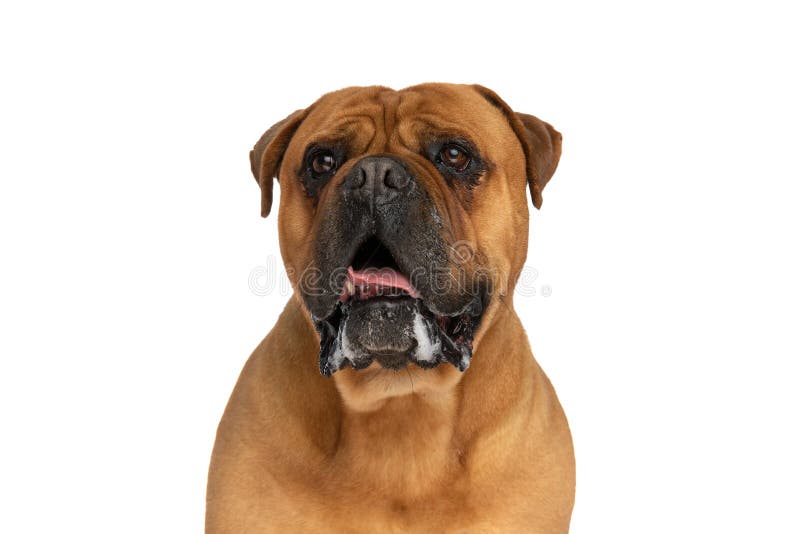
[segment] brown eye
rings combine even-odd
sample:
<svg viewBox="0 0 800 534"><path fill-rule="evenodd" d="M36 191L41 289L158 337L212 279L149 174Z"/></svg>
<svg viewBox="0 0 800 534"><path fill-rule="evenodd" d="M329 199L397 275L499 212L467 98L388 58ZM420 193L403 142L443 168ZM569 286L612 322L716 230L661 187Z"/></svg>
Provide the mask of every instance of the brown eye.
<svg viewBox="0 0 800 534"><path fill-rule="evenodd" d="M331 151L322 151L314 156L312 160L311 167L314 174L321 175L329 173L335 170L336 166L336 161Z"/></svg>
<svg viewBox="0 0 800 534"><path fill-rule="evenodd" d="M471 160L469 154L463 149L457 145L451 144L447 144L440 151L439 156L442 163L446 166L458 172L464 171L468 167Z"/></svg>

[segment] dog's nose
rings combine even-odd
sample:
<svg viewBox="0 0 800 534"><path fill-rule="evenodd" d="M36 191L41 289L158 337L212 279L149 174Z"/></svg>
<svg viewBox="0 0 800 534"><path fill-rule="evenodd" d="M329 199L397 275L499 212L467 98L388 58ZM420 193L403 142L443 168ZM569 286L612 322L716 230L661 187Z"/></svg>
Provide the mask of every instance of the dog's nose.
<svg viewBox="0 0 800 534"><path fill-rule="evenodd" d="M361 159L351 170L345 180L345 186L355 192L364 200L370 200L379 205L391 202L408 189L412 180L410 175L404 166L393 157L385 156L371 156Z"/></svg>

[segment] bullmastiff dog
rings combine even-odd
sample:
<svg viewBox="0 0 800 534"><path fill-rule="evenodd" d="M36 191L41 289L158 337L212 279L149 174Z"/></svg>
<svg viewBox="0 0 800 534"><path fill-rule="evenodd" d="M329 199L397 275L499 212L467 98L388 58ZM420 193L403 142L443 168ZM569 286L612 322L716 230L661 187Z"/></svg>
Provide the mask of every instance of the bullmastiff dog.
<svg viewBox="0 0 800 534"><path fill-rule="evenodd" d="M526 334L513 306L513 287L526 259L529 221L526 185L538 209L544 187L555 171L561 152L561 136L552 126L531 115L514 112L497 94L479 85L422 84L398 91L383 87L353 87L326 94L306 109L298 110L269 128L251 151L251 167L261 191L261 213L265 218L272 209L273 177L282 185L278 219L281 252L294 292L274 327L247 361L219 425L208 479L206 525L207 533L329 532L340 533L567 533L575 488L574 456L568 424L551 383L533 357Z"/></svg>

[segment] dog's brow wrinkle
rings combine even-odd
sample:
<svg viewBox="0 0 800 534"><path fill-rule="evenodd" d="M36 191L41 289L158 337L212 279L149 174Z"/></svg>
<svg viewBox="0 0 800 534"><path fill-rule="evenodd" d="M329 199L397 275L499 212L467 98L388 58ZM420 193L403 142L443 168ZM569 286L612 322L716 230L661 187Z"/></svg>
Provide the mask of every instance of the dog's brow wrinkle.
<svg viewBox="0 0 800 534"><path fill-rule="evenodd" d="M395 128L397 110L399 106L400 97L399 93L392 91L381 92L380 99L383 106L384 115L383 120L384 120L385 142L387 146Z"/></svg>
<svg viewBox="0 0 800 534"><path fill-rule="evenodd" d="M371 146L377 134L378 125L374 117L368 114L357 113L344 116L336 126L333 132L345 132L345 137L353 137L357 136L359 132L365 131L366 127L364 120L372 126L370 139L366 142L365 146Z"/></svg>

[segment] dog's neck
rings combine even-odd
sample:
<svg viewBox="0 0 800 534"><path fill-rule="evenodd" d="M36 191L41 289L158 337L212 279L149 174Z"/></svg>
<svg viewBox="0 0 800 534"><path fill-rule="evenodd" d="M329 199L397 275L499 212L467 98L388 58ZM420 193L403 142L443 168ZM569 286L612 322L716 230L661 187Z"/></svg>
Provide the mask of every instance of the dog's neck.
<svg viewBox="0 0 800 534"><path fill-rule="evenodd" d="M454 391L446 394L424 396L413 394L388 399L380 408L370 412L357 412L345 409L341 421L340 438L334 456L333 464L345 480L356 474L360 485L369 487L380 494L391 495L419 496L429 491L432 486L444 484L456 477L459 466L458 450L454 445L454 436L458 397Z"/></svg>

